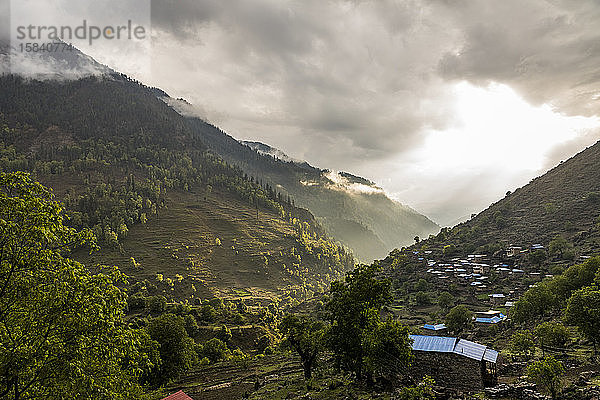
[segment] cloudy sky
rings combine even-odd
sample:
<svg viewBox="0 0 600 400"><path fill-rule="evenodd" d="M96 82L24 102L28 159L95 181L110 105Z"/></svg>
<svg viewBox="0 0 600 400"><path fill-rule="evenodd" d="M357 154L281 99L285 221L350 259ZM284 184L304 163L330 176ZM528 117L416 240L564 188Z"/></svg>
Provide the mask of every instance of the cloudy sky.
<svg viewBox="0 0 600 400"><path fill-rule="evenodd" d="M139 68L139 58L125 52L111 52L99 46L89 50L95 58L196 105L197 113L237 138L259 140L279 148L294 158L305 159L314 165L363 175L381 185L391 196L423 212L442 225L449 225L481 209L600 138L600 2L563 0L423 0L405 1L295 0L155 0L151 8L152 37L149 68Z"/></svg>

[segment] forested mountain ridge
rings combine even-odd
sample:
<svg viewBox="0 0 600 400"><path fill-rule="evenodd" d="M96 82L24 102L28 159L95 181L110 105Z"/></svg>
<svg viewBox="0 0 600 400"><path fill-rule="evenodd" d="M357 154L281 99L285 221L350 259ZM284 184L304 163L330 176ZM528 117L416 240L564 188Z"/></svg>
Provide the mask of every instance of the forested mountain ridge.
<svg viewBox="0 0 600 400"><path fill-rule="evenodd" d="M32 172L37 179L53 188L56 195L66 206L71 225L77 228L91 227L104 248L93 256L79 254L84 262L114 263L136 279L149 281L158 292L163 286L177 296L222 295L224 291L251 287L272 292L284 293L301 287L303 292L321 289L331 280L353 265L352 256L341 247L330 242L310 212L296 207L269 185L243 173L207 150L200 135L192 130L186 120L156 97L158 90L146 87L119 74L62 81L39 81L6 74L0 78L0 124L1 128L0 169L6 172L19 170Z"/></svg>
<svg viewBox="0 0 600 400"><path fill-rule="evenodd" d="M247 144L241 143L220 129L198 118L188 117L189 126L195 131L200 133L206 145L226 160L244 170L247 174L259 177L283 193L292 197L299 206L307 208L315 215L330 234L351 248L357 257L364 261L371 261L385 256L391 249L411 244L415 236L426 237L439 231L439 227L433 222L409 207L392 200L381 189L366 179L342 172L338 173L314 167L305 162L296 162L269 155L265 149L257 144ZM172 99L165 99L177 110L177 102ZM280 151L262 143L276 153Z"/></svg>

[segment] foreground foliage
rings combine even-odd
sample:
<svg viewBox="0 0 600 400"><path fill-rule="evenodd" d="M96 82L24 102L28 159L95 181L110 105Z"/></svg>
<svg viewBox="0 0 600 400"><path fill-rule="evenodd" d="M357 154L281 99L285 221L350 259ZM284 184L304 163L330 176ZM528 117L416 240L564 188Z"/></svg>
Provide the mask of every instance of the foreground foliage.
<svg viewBox="0 0 600 400"><path fill-rule="evenodd" d="M565 371L563 364L549 356L541 360L529 365L527 369L527 374L529 379L547 390L551 395L554 400L556 398L561 386L561 376Z"/></svg>
<svg viewBox="0 0 600 400"><path fill-rule="evenodd" d="M67 398L122 399L140 396L140 387L135 383L137 377L151 366L149 358L138 350L147 338L143 332L131 330L123 323L124 295L114 284L124 279L118 270L108 270L92 276L82 264L67 258L69 251L84 244L94 245L93 236L87 231L77 231L64 225L61 206L53 200L52 193L23 173L0 173L0 397L10 399L62 399Z"/></svg>

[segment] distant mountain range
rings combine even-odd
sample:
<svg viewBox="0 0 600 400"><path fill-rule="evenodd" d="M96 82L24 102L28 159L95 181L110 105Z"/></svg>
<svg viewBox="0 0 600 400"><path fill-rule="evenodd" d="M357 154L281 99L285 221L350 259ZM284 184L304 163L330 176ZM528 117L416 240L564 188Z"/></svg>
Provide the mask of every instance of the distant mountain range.
<svg viewBox="0 0 600 400"><path fill-rule="evenodd" d="M189 103L169 98L162 99L183 115L187 115L190 128L202 135L203 141L210 149L230 163L239 167L249 175L261 181L266 181L280 192L293 198L297 205L309 209L332 236L349 247L360 260L367 262L383 257L391 250L413 243L415 236L426 237L439 231L438 225L409 207L389 198L384 191L369 180L344 172L336 172L311 166L305 161L293 159L281 151L270 146L259 142L238 141L213 125L199 118L189 117Z"/></svg>

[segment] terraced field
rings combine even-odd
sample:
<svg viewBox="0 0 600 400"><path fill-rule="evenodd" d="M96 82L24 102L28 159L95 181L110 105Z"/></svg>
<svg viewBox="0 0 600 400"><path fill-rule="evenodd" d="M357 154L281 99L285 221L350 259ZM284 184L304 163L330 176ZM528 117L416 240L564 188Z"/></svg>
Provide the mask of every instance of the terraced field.
<svg viewBox="0 0 600 400"><path fill-rule="evenodd" d="M271 213L254 209L225 193L190 193L174 192L169 197L165 208L160 210L157 217L150 219L145 225L139 224L132 227L120 248L104 248L93 254L79 253L78 258L88 265L103 264L116 265L127 274L138 280L154 281L159 273L164 279L171 278L178 287L173 292L179 299L191 296L194 285L196 297L253 298L270 297L283 289L300 283L300 277L291 275L285 268L300 259L304 268L317 273L313 267L322 263L311 254L302 254L297 238L296 227ZM133 266L131 258L135 259L138 266Z"/></svg>

